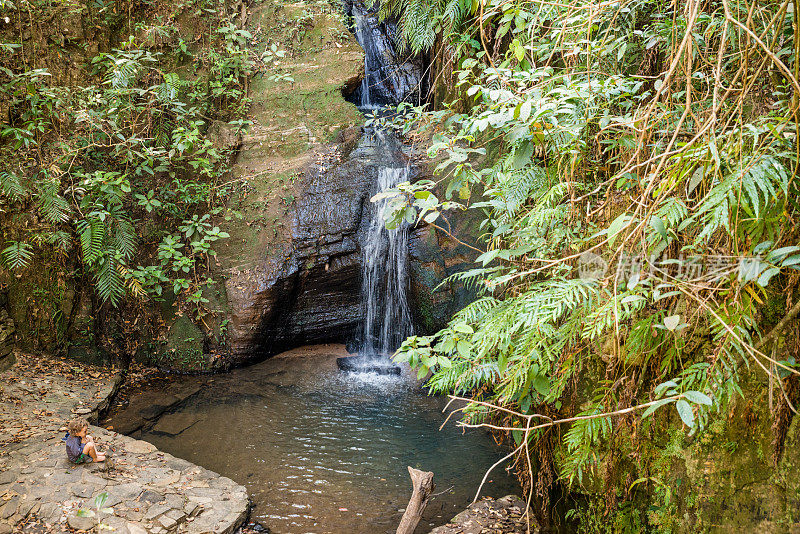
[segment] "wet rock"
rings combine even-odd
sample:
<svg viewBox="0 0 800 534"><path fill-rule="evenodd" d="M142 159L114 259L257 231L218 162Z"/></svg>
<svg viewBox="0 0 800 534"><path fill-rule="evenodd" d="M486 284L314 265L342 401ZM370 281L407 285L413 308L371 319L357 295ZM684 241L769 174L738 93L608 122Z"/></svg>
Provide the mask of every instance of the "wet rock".
<svg viewBox="0 0 800 534"><path fill-rule="evenodd" d="M155 421L163 419L162 415L199 391L202 385L194 381L178 381L167 384L158 390L147 391L135 396L127 407L114 416L114 427L116 431L125 434L130 434Z"/></svg>
<svg viewBox="0 0 800 534"><path fill-rule="evenodd" d="M144 419L149 420L155 420L168 409L176 403L178 402L177 398L167 399L167 402L161 403L154 403L139 410L138 415Z"/></svg>
<svg viewBox="0 0 800 534"><path fill-rule="evenodd" d="M359 0L350 0L345 3L348 14L353 17L356 36L365 53L367 70L362 83L351 93L344 91L348 96L348 100L356 104L379 105L396 105L402 102L416 102L426 82L424 78L425 65L422 57L413 55L407 52L403 54L398 51L397 26L396 21L389 19L381 22L378 12L379 5L375 4L369 8ZM369 98L365 97L364 92L369 92Z"/></svg>
<svg viewBox="0 0 800 534"><path fill-rule="evenodd" d="M406 157L399 143L390 144L374 135L364 135L356 147L342 157L313 163L307 167L301 191L296 200L291 231L291 252L282 259L264 249L263 259L258 265L235 273L225 284L231 313L229 335L233 359L238 362L264 357L295 346L336 341L341 342L351 338L362 319L360 292L361 253L359 243L360 233L365 230L369 198L374 191L379 165L405 165Z"/></svg>
<svg viewBox="0 0 800 534"><path fill-rule="evenodd" d="M415 323L421 332L434 332L444 327L453 314L474 300L477 296L476 291L457 281L442 282L452 275L475 267L474 260L479 254L469 246L477 246L477 236L475 229L479 228L478 213L474 211L467 212L448 213L436 223L448 230L456 239L429 225L419 227L411 231L409 245L409 300Z"/></svg>
<svg viewBox="0 0 800 534"><path fill-rule="evenodd" d="M401 367L372 358L353 356L336 358L336 362L339 369L346 372L360 372L375 373L381 375L401 375Z"/></svg>
<svg viewBox="0 0 800 534"><path fill-rule="evenodd" d="M158 421L152 430L160 433L172 435L177 435L189 428L202 419L195 415L180 413L172 413L159 418Z"/></svg>

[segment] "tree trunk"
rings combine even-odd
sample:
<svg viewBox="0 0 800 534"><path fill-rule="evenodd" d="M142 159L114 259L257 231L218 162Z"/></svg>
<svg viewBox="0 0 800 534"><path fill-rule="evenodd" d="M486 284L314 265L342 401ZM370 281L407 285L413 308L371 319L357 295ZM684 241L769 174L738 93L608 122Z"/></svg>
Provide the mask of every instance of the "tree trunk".
<svg viewBox="0 0 800 534"><path fill-rule="evenodd" d="M433 480L434 473L421 471L408 466L408 470L412 481L413 492L396 532L396 534L412 534L420 520L423 513L427 505L431 494L435 487Z"/></svg>

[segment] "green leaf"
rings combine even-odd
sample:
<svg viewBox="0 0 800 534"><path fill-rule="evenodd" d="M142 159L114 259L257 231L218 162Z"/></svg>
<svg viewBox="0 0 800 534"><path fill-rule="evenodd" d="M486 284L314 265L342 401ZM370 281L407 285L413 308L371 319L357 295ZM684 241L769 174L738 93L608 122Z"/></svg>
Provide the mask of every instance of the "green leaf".
<svg viewBox="0 0 800 534"><path fill-rule="evenodd" d="M109 495L107 492L100 492L94 499L94 505L96 509L100 509L104 506L108 499Z"/></svg>
<svg viewBox="0 0 800 534"><path fill-rule="evenodd" d="M681 419L685 425L693 429L694 425L694 416L692 408L690 404L682 399L681 399L676 402L676 408Z"/></svg>
<svg viewBox="0 0 800 534"><path fill-rule="evenodd" d="M669 388L675 388L679 385L677 383L671 380L665 382L658 385L654 388L654 392L656 395L660 395L663 391Z"/></svg>
<svg viewBox="0 0 800 534"><path fill-rule="evenodd" d="M473 334L474 332L473 328L469 325L465 323L458 323L454 325L453 324L452 329L456 332L469 334Z"/></svg>
<svg viewBox="0 0 800 534"><path fill-rule="evenodd" d="M691 194L694 190L701 182L704 176L705 170L703 166L699 166L693 173L687 187L687 194Z"/></svg>
<svg viewBox="0 0 800 534"><path fill-rule="evenodd" d="M32 246L26 243L11 241L7 247L0 252L0 258L2 259L2 263L12 270L25 267L29 265L33 257Z"/></svg>
<svg viewBox="0 0 800 534"><path fill-rule="evenodd" d="M674 399L662 399L657 402L646 409L642 415L642 419L649 417L653 413L659 408L664 405L669 403L674 402Z"/></svg>
<svg viewBox="0 0 800 534"><path fill-rule="evenodd" d="M763 287L767 286L771 278L780 273L780 269L776 267L772 267L767 269L758 277L757 284Z"/></svg>
<svg viewBox="0 0 800 534"><path fill-rule="evenodd" d="M431 211L424 216L423 219L425 222L431 224L435 222L438 218L441 212L437 211Z"/></svg>
<svg viewBox="0 0 800 534"><path fill-rule="evenodd" d="M615 219L611 224L608 229L607 235L608 235L609 244L613 245L617 235L629 224L632 219L630 215L626 214L622 214Z"/></svg>
<svg viewBox="0 0 800 534"><path fill-rule="evenodd" d="M654 215L651 219L650 223L653 228L661 235L662 239L667 240L667 234L665 226L663 221L659 216Z"/></svg>
<svg viewBox="0 0 800 534"><path fill-rule="evenodd" d="M624 304L643 301L647 299L644 296L640 295L628 295L621 300L621 303Z"/></svg>
<svg viewBox="0 0 800 534"><path fill-rule="evenodd" d="M502 376L505 372L507 366L508 360L508 355L505 353L501 353L497 360L498 373Z"/></svg>
<svg viewBox="0 0 800 534"><path fill-rule="evenodd" d="M800 264L800 255L796 255L788 257L780 264L784 267L792 267L798 264ZM797 266L793 268L797 269Z"/></svg>
<svg viewBox="0 0 800 534"><path fill-rule="evenodd" d="M680 323L680 315L673 315L665 318L664 321L664 326L670 331L675 331Z"/></svg>
<svg viewBox="0 0 800 534"><path fill-rule="evenodd" d="M713 403L712 399L705 394L701 392L697 391L686 391L683 396L690 401L696 404L701 404L711 406Z"/></svg>
<svg viewBox="0 0 800 534"><path fill-rule="evenodd" d="M543 396L547 396L550 391L550 382L546 376L542 375L537 375L532 378L531 385L534 389L538 393Z"/></svg>
<svg viewBox="0 0 800 534"><path fill-rule="evenodd" d="M520 106L520 111L519 120L523 122L527 122L531 114L532 104L532 100L527 100Z"/></svg>
<svg viewBox="0 0 800 534"><path fill-rule="evenodd" d="M790 254L799 251L800 247L794 246L786 246L788 247L783 247L770 252L765 258L767 262L777 263L783 259Z"/></svg>
<svg viewBox="0 0 800 534"><path fill-rule="evenodd" d="M535 150L534 144L530 142L526 142L515 151L512 166L515 169L521 169L529 164L532 160Z"/></svg>

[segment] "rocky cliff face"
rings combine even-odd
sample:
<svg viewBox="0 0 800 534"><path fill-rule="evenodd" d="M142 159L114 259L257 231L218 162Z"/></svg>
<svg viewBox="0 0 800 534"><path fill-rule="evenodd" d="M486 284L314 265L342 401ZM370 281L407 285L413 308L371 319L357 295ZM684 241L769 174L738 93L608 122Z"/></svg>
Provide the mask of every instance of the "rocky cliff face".
<svg viewBox="0 0 800 534"><path fill-rule="evenodd" d="M463 283L452 281L441 284L451 275L472 268L476 252L463 243L459 243L440 231L428 225L416 229L411 233L409 246L411 271L410 276L409 299L413 304L412 309L415 323L420 331L429 333L443 328L452 316L456 312L475 299L476 295L472 289L465 287ZM467 225L472 219L458 214L449 216L450 224L454 227L452 232L465 242L474 243L473 229Z"/></svg>
<svg viewBox="0 0 800 534"><path fill-rule="evenodd" d="M229 336L230 358L235 363L259 359L297 345L326 342L348 342L354 338L364 313L361 301L362 236L369 222L369 198L374 195L378 166L403 166L407 164L408 150L397 142L378 138L369 129L363 136L360 127L343 131L340 141L320 151L305 169L296 191L297 197L287 218L291 221L284 241L274 241L265 229L259 233L255 250L241 249L259 260L241 269L233 268L226 284L230 321ZM453 314L475 298L474 292L457 282L440 283L447 277L471 267L477 253L468 246L475 243L475 222L469 214L453 213L448 216L450 231L464 242L459 242L430 226L421 226L412 230L409 237L409 301L418 331L431 332L443 327ZM412 176L420 174L422 169L412 166Z"/></svg>
<svg viewBox="0 0 800 534"><path fill-rule="evenodd" d="M232 170L232 183L237 184L228 206L241 214L242 219L218 222L232 236L220 244L213 273L220 290L211 303L220 333L218 344L203 326L164 310L169 339L154 360L163 367L186 368L179 358L170 358L170 353L192 353L204 355L198 367L205 369L240 365L266 357L286 347L304 343L345 338L358 321L358 249L355 237L362 218L362 208L373 180L369 166L360 164L356 150L363 118L354 105L346 101L343 93L356 87L363 73L363 52L344 24L342 16L330 6L286 5L266 0L252 4L249 26L263 31L278 48L287 52L277 67L292 79L256 78L251 81L249 119L253 122L241 139L228 139L223 128L215 138L222 147L238 144L241 149Z"/></svg>
<svg viewBox="0 0 800 534"><path fill-rule="evenodd" d="M358 1L346 4L347 12L353 16L356 34L364 48L351 47L352 34L346 46L320 53L310 49L304 58L295 58L295 84L292 89L263 83L252 86L254 125L244 139L236 171L256 187L248 196L247 228L239 227L221 253L226 283L228 330L228 359L233 365L259 359L301 344L352 340L364 317L361 300L361 236L369 221L369 199L374 192L379 166L399 167L407 165L407 153L396 139L356 127L342 129L357 111L348 101L363 104L362 92L368 85L371 105L395 104L414 96L422 71L422 65L398 56L391 40L393 26L382 23ZM277 185L283 202L274 206ZM330 142L327 133L338 130L340 134ZM259 221L265 217L272 221L266 226Z"/></svg>
<svg viewBox="0 0 800 534"><path fill-rule="evenodd" d="M361 261L360 236L368 222L369 198L374 192L378 166L383 165L405 165L405 155L400 144L388 144L370 132L362 136L359 128L343 132L341 142L320 153L318 158L306 167L292 214L288 239L283 248L284 254L272 255L265 248L263 259L251 268L234 273L226 284L231 318L230 340L231 358L237 362L261 358L293 346L330 341L349 341L364 317L360 300L361 280Z"/></svg>

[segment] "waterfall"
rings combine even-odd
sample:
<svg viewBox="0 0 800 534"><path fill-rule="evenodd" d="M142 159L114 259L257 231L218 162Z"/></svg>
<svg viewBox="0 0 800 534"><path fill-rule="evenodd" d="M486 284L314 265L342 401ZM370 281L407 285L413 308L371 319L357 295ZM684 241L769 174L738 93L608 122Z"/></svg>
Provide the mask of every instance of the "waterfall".
<svg viewBox="0 0 800 534"><path fill-rule="evenodd" d="M368 20L360 10L353 10L356 40L361 44L365 51L364 58L364 76L361 82L360 91L360 100L359 107L363 109L369 109L373 108L370 95L370 80L375 76L372 68L372 59L371 48L364 44L371 42L371 28Z"/></svg>
<svg viewBox="0 0 800 534"><path fill-rule="evenodd" d="M347 99L362 109L374 110L387 105L395 105L405 101L411 102L418 101L423 80L423 65L421 57L398 53L396 42L396 23L390 20L380 21L377 14L377 3L369 8L360 0L346 0L348 13L353 17L353 31L358 42L364 50L364 76L360 85Z"/></svg>
<svg viewBox="0 0 800 534"><path fill-rule="evenodd" d="M384 216L388 208L388 201L384 199L367 206L370 215L368 226L360 235L362 258L362 278L361 299L364 319L361 327L359 352L368 362L360 362L373 370L377 358L391 355L413 331L411 315L407 299L408 225L404 222L394 229L386 229ZM364 75L360 87L348 98L362 110L377 110L411 99L418 94L423 68L416 58L399 58L392 35L396 30L395 22L378 20L375 6L369 8L360 0L347 0L346 4L354 22L353 29L357 40L364 50ZM394 134L374 128L365 128L363 140L368 138L374 149L368 161L377 168L376 192L382 192L410 179L399 139ZM356 367L355 358L346 364Z"/></svg>
<svg viewBox="0 0 800 534"><path fill-rule="evenodd" d="M407 299L408 225L404 222L393 229L386 229L384 216L388 208L388 199L383 199L373 203L369 228L362 238L362 298L364 313L361 353L367 356L390 355L412 331L412 321ZM378 167L377 191L382 192L408 179L408 168Z"/></svg>

